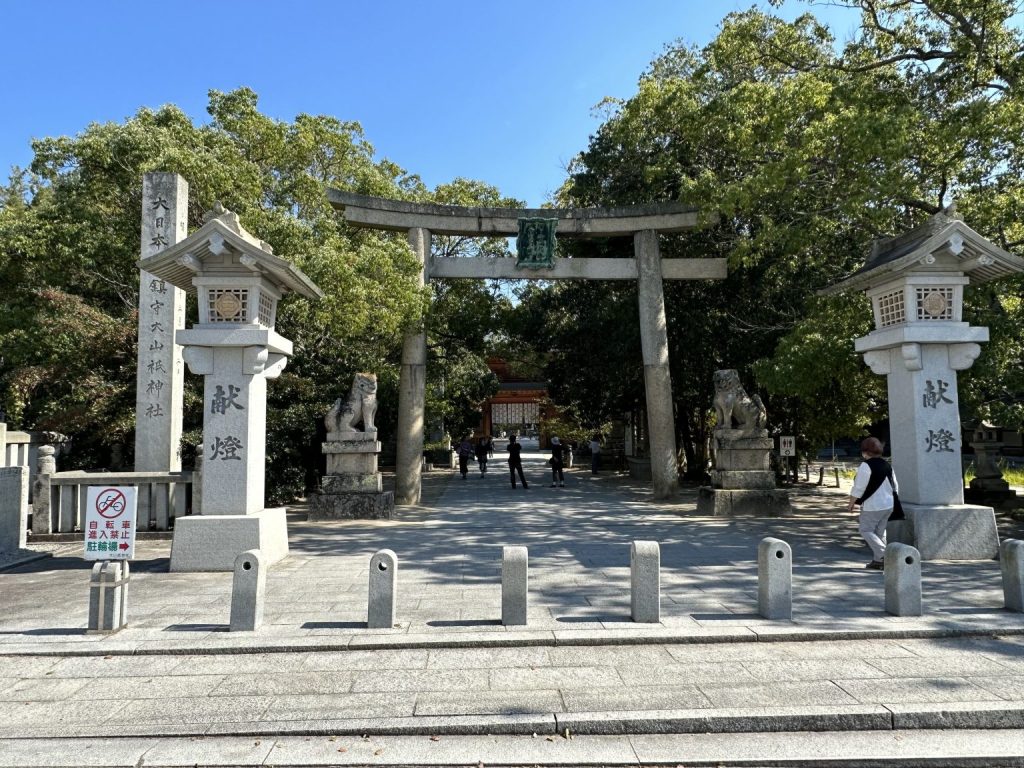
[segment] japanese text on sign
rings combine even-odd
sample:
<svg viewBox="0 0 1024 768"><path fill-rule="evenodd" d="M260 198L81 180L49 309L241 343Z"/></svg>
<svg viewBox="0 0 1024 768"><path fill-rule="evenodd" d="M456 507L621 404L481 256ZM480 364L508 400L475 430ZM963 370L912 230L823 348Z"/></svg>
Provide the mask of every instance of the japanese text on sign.
<svg viewBox="0 0 1024 768"><path fill-rule="evenodd" d="M83 522L85 534L84 555L85 560L130 560L134 557L137 493L134 486L89 486L87 490L85 517Z"/></svg>

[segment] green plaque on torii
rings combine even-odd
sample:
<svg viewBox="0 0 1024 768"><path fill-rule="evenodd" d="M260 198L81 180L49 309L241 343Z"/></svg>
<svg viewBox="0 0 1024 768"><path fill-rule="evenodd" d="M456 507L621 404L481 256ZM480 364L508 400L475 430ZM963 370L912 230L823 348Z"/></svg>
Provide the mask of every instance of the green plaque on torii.
<svg viewBox="0 0 1024 768"><path fill-rule="evenodd" d="M516 265L519 268L533 269L544 268L550 269L554 266L553 262L556 242L555 236L558 218L518 218L519 229L516 244L518 258Z"/></svg>

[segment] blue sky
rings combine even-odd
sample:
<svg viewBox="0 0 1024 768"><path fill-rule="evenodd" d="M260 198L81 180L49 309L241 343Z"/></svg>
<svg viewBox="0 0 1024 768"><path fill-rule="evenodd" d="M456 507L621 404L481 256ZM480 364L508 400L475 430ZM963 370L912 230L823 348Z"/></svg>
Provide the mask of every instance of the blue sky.
<svg viewBox="0 0 1024 768"><path fill-rule="evenodd" d="M584 147L599 121L591 109L605 97L630 97L645 66L669 43L679 38L700 45L713 38L724 15L756 2L677 0L522 0L518 3L459 0L428 2L291 2L162 0L102 3L57 1L0 3L5 63L0 79L0 164L5 179L10 167L31 161L31 138L77 133L92 122L121 121L139 108L174 103L197 121L206 121L207 90L249 86L259 94L262 112L286 121L303 112L359 121L378 154L421 176L432 187L460 176L482 180L532 206L541 205L563 180L565 164ZM857 16L824 4L812 8L842 39L853 30ZM810 8L806 3L790 0L779 13L789 18Z"/></svg>

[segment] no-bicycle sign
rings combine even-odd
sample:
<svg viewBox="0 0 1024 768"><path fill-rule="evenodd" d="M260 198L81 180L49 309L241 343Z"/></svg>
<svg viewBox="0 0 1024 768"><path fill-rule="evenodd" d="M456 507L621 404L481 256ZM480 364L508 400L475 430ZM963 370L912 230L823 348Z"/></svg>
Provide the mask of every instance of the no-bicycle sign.
<svg viewBox="0 0 1024 768"><path fill-rule="evenodd" d="M84 524L85 538L84 556L86 560L131 560L134 556L137 489L132 486L121 487L109 486L88 486Z"/></svg>

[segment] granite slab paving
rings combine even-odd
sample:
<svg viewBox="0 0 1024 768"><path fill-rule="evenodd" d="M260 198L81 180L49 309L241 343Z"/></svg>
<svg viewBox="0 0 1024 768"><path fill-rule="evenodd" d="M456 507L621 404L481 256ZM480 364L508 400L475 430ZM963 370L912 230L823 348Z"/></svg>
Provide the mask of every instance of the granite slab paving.
<svg viewBox="0 0 1024 768"><path fill-rule="evenodd" d="M192 768L199 765L216 766L296 768L308 766L429 766L433 765L498 766L686 766L690 768L722 768L766 766L812 768L873 768L929 766L933 768L999 768L1024 766L1024 729L1002 730L997 740L986 729L840 732L666 734L558 737L508 736L291 736L263 739L224 736L208 737L93 739L85 738L0 740L0 768L72 768L100 766L115 768Z"/></svg>
<svg viewBox="0 0 1024 768"><path fill-rule="evenodd" d="M1003 611L998 563L924 563L926 616L909 619L885 615L882 575L862 569L868 556L840 491L803 486L793 490L797 515L781 519L712 519L695 517L695 490L687 489L673 502L655 502L646 486L609 474L569 471L565 491L538 487L512 494L499 473L464 483L440 472L427 475L432 504L402 510L395 521L306 522L290 515L291 556L269 571L265 627L254 633L227 632L231 574L169 574L169 541L142 540L133 572L129 628L109 637L85 634L89 567L70 549L0 574L4 606L0 623L0 737L214 736L241 733L268 740L284 733L313 737L329 728L382 734L506 732L553 734L561 721L599 733L678 729L728 730L929 727L946 722L962 727L1024 727L1019 681L1024 675L1024 616ZM794 551L794 621L768 621L756 615L756 543L768 534L790 541ZM662 622L642 626L629 621L629 541L657 539L662 547ZM399 623L392 629L366 629L367 564L371 553L386 546L399 553ZM500 547L518 543L530 547L530 624L524 628L500 625ZM1004 535L1021 535L1011 521L1001 520ZM530 471L539 474L542 458L534 454Z"/></svg>

